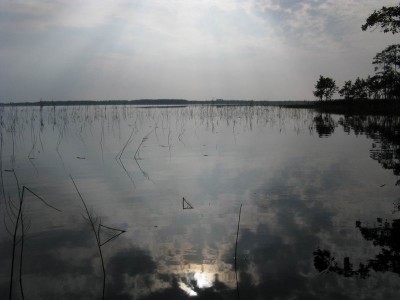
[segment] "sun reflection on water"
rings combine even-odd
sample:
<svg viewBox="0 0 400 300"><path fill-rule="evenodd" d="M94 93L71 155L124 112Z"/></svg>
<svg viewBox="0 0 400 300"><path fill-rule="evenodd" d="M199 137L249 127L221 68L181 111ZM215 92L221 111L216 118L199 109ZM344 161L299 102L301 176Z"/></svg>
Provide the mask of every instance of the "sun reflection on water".
<svg viewBox="0 0 400 300"><path fill-rule="evenodd" d="M179 287L190 296L197 296L198 289L206 289L212 287L216 280L216 278L222 277L228 280L226 281L232 284L228 278L232 279L233 274L225 274L225 272L221 272L221 267L214 264L189 264L184 266L185 272L177 272L180 278L179 283ZM230 269L227 273L230 273Z"/></svg>
<svg viewBox="0 0 400 300"><path fill-rule="evenodd" d="M196 272L193 274L194 273L189 273L185 279L184 277L184 281L179 282L179 287L184 291L190 296L197 296L197 291L196 293L195 289L198 288L202 289L212 287L215 275L215 274L210 273L206 272Z"/></svg>
<svg viewBox="0 0 400 300"><path fill-rule="evenodd" d="M194 275L194 279L195 279L199 288L207 288L212 286L213 279L213 275L209 273L201 272L196 272Z"/></svg>
<svg viewBox="0 0 400 300"><path fill-rule="evenodd" d="M197 296L197 293L192 289L193 288L187 285L187 284L183 282L179 282L179 287L190 296L192 297L193 296Z"/></svg>

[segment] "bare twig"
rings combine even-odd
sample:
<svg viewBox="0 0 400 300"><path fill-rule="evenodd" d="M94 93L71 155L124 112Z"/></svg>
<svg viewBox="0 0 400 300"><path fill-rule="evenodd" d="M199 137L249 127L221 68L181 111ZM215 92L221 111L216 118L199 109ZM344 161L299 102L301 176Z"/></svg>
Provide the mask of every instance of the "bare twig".
<svg viewBox="0 0 400 300"><path fill-rule="evenodd" d="M41 203L43 203L47 206L57 211L61 212L61 210L60 210L46 202L43 198L39 196L30 189L28 188L29 187L23 186L23 191L26 190L28 191L37 198L43 202Z"/></svg>
<svg viewBox="0 0 400 300"><path fill-rule="evenodd" d="M22 199L24 198L20 198L20 204L17 217L16 223L14 228L12 246L13 244L12 251L11 267L10 276L9 295L9 300L13 299L12 298L13 279L14 275L14 271L15 253L17 241L17 232L19 225L22 208Z"/></svg>
<svg viewBox="0 0 400 300"><path fill-rule="evenodd" d="M22 279L22 275L23 257L24 243L25 231L23 213L23 208L22 208L20 216L21 222L21 238L20 255L19 274L19 283L21 294L22 299L24 300L24 296Z"/></svg>
<svg viewBox="0 0 400 300"><path fill-rule="evenodd" d="M99 241L100 241L100 231L101 227L107 228L107 229L119 232L119 233L106 240L105 242L99 244L102 246L126 232L125 230L118 229L110 227L101 224L100 223L98 227L98 231Z"/></svg>
<svg viewBox="0 0 400 300"><path fill-rule="evenodd" d="M70 176L71 180L84 206L86 212L87 218L83 216L85 220L87 220L90 224L95 237L98 250L101 261L103 276L102 295L102 299L104 300L105 292L106 277L106 273L102 251L101 247L110 241L114 239L126 231L118 229L117 229L103 225L101 223L94 215L94 214L90 212L74 180L70 174ZM118 235L113 236L103 243L101 243L100 236L100 231L102 226L111 230L119 231ZM96 231L95 226L95 225L98 221L99 224Z"/></svg>
<svg viewBox="0 0 400 300"><path fill-rule="evenodd" d="M70 175L71 180L83 204L87 215L87 218L90 224L95 237L98 250L101 261L103 274L103 284L102 295L102 299L104 299L105 289L106 272L105 271L104 261L102 252L99 237L99 233L96 231L95 226L95 220L94 220L92 215L89 211L87 206L72 176Z"/></svg>
<svg viewBox="0 0 400 300"><path fill-rule="evenodd" d="M24 224L23 211L25 191L29 191L33 195L40 200L47 206L60 212L62 211L49 204L41 197L25 186L22 187L22 192L21 190L18 178L16 174L15 170L12 170L17 184L18 192L19 203L18 208L14 205L9 197L9 217L12 222L11 214L16 218L14 225L14 231L12 235L12 253L10 277L9 294L9 299L12 300L12 293L14 273L15 256L16 248L17 244L21 243L20 249L20 253L19 276L19 283L21 294L22 299L24 299L24 296L22 280L23 253L24 249L24 241L26 228ZM21 234L20 238L17 238L17 233L19 228L21 228ZM13 209L18 210L18 212L15 216ZM7 230L11 234L6 226Z"/></svg>
<svg viewBox="0 0 400 300"><path fill-rule="evenodd" d="M187 209L192 209L194 208L192 204L187 200L186 200L184 196L182 199L182 207L184 210Z"/></svg>
<svg viewBox="0 0 400 300"><path fill-rule="evenodd" d="M240 220L241 214L242 205L241 203L240 207L238 219L237 231L235 247L235 257L234 255L235 261L235 275L236 279L237 295L238 300L239 300L240 296L239 291L239 287L237 271L237 249L239 233L240 224Z"/></svg>

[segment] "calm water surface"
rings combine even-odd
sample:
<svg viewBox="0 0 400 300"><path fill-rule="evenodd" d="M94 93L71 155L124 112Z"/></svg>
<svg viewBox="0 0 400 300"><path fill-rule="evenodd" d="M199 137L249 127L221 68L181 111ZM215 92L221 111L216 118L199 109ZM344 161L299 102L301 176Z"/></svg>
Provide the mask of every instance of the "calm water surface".
<svg viewBox="0 0 400 300"><path fill-rule="evenodd" d="M102 299L103 273L98 244L102 252L105 270L105 299L253 299L394 299L400 297L400 211L400 181L400 118L373 116L365 117L321 114L313 111L264 107L124 107L124 106L1 108L1 213L3 221L0 227L0 299L9 297L11 269L13 264L12 299L28 299ZM21 219L18 214L20 204L17 181L22 191L25 185ZM88 206L86 211L78 191Z"/></svg>

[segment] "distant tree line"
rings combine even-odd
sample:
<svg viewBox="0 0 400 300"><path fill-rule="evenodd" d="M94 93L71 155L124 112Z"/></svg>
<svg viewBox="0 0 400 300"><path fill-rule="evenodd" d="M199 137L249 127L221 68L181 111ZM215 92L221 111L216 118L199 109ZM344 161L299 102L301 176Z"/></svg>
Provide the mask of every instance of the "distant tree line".
<svg viewBox="0 0 400 300"><path fill-rule="evenodd" d="M346 81L341 89L337 87L335 82L332 78L320 76L315 87L314 95L321 100L331 100L335 92L339 92L340 96L347 100L379 99L383 100L392 99L400 100L400 58L398 57L400 53L400 44L395 44L387 46L383 51L376 54L372 62L374 66L375 74L364 79L359 77L354 81L350 80ZM372 13L367 19L365 24L360 28L364 31L370 28L376 28L380 27L384 33L390 32L394 34L398 33L400 29L400 4L392 7L383 7L379 10Z"/></svg>
<svg viewBox="0 0 400 300"><path fill-rule="evenodd" d="M274 101L261 100L263 101L245 100L224 100L220 99L214 100L197 100L175 99L140 99L136 100L72 100L46 101L42 100L35 102L12 102L4 103L0 102L0 107L5 106L38 106L42 107L47 106L77 106L106 105L129 105L152 106L169 106L167 105L176 106L199 105L229 106L251 106L255 105L260 106L287 106L289 107L294 105L300 107L309 107L312 105L312 101L300 100Z"/></svg>

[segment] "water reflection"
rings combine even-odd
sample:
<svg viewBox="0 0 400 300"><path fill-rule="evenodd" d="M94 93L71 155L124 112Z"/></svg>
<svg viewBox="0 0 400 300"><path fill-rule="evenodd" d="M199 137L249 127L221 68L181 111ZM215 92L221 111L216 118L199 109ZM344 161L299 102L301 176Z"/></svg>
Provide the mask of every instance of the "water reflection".
<svg viewBox="0 0 400 300"><path fill-rule="evenodd" d="M347 133L354 132L355 136L362 134L373 140L372 147L370 151L370 157L375 160L376 160L381 164L383 168L393 170L394 175L400 176L400 118L396 116L346 116L341 119L339 123Z"/></svg>
<svg viewBox="0 0 400 300"><path fill-rule="evenodd" d="M395 219L390 222L381 220L383 219L378 217L374 226L362 225L361 221L356 221L356 226L364 239L372 243L374 247L380 247L380 252L373 258L369 259L365 262L359 263L357 267L353 268L350 257L344 257L342 266L328 250L317 249L314 253L314 267L320 272L332 272L347 277L357 276L364 279L370 276L370 271L381 272L392 272L400 275L400 219Z"/></svg>
<svg viewBox="0 0 400 300"><path fill-rule="evenodd" d="M319 137L330 136L334 131L337 125L337 124L329 114L320 114L316 116L315 115L314 120L315 128L319 135Z"/></svg>
<svg viewBox="0 0 400 300"><path fill-rule="evenodd" d="M32 223L26 234L22 273L25 298L40 299L92 299L101 297L103 273L94 235L85 219L85 212L68 175L73 173L90 212L95 212L102 224L127 231L109 243L103 249L106 274L105 299L237 299L234 263L237 215L241 202L243 207L237 251L237 267L241 299L321 299L355 299L380 298L384 289L388 299L398 297L400 282L390 277L390 273L398 273L397 221L391 214L392 203L398 200L400 118L380 116L347 116L323 114L312 111L263 107L181 107L145 108L120 106L110 107L87 107L1 108L1 214L7 215L6 199L17 203L18 193L14 178L6 170L17 170L21 184L31 187L42 197L62 210L62 214L51 213L32 200L25 206L24 215ZM0 294L7 298L10 280L9 267L12 253L7 229L0 228L0 264L7 267L0 269ZM19 275L14 275L13 299L21 298L18 285ZM380 216L375 226L362 221L354 228L354 220L374 220ZM186 210L184 200L193 208Z"/></svg>

